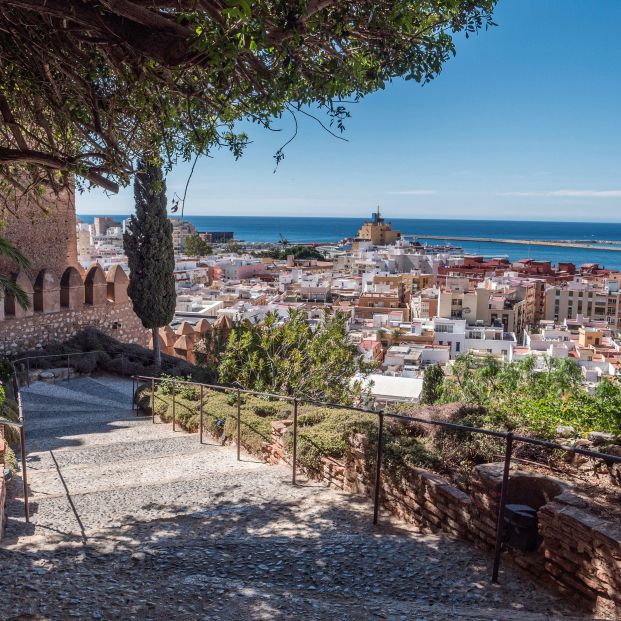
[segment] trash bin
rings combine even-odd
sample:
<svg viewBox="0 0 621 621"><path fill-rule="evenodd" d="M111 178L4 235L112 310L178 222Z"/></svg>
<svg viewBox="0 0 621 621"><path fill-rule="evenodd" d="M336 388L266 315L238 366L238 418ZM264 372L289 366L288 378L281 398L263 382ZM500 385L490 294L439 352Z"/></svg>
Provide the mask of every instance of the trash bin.
<svg viewBox="0 0 621 621"><path fill-rule="evenodd" d="M528 505L522 504L507 504L505 508L505 516L504 521L505 531L504 541L510 547L526 552L531 552L536 550L540 543L540 537L538 531L538 524L537 509Z"/></svg>

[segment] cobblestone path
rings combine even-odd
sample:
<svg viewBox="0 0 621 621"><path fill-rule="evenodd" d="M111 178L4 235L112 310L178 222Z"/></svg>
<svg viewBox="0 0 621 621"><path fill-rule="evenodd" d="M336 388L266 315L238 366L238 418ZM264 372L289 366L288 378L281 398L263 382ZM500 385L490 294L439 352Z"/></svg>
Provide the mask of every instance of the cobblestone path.
<svg viewBox="0 0 621 621"><path fill-rule="evenodd" d="M292 487L289 467L268 466L245 454L238 463L234 448L198 443L198 436L172 431L171 425L153 423L131 411L131 382L106 377L76 379L60 384L37 383L22 393L26 416L32 519L29 525L23 521L21 497L10 499L8 527L0 551L2 586L0 593L0 619L220 620L356 620L433 621L448 619L487 619L533 621L581 616L514 568L504 566L499 585L490 585L491 558L467 544L439 536L421 535L383 515L381 525L374 529L371 522L372 507L366 498L335 492L311 481ZM11 487L19 495L19 480Z"/></svg>

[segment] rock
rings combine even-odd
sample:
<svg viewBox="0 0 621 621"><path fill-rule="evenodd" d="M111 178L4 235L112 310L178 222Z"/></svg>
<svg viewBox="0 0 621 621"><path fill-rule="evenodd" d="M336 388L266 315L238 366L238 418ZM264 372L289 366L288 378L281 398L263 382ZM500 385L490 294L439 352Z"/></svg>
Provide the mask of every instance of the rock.
<svg viewBox="0 0 621 621"><path fill-rule="evenodd" d="M600 446L613 443L616 437L613 434L604 432L590 432L588 435L588 439L596 446Z"/></svg>
<svg viewBox="0 0 621 621"><path fill-rule="evenodd" d="M136 552L131 555L131 559L136 562L141 562L145 560L147 555L143 552Z"/></svg>
<svg viewBox="0 0 621 621"><path fill-rule="evenodd" d="M55 376L53 372L51 371L43 371L39 374L39 378L44 381L54 380Z"/></svg>
<svg viewBox="0 0 621 621"><path fill-rule="evenodd" d="M576 436L577 434L576 430L572 426L566 425L559 425L556 430L556 436L562 438L571 438Z"/></svg>
<svg viewBox="0 0 621 621"><path fill-rule="evenodd" d="M575 448L579 448L588 450L592 449L593 445L593 441L592 443L591 440L584 438L580 438L575 441L574 446Z"/></svg>
<svg viewBox="0 0 621 621"><path fill-rule="evenodd" d="M609 446L606 448L606 453L614 456L621 457L621 445L615 445L617 444Z"/></svg>

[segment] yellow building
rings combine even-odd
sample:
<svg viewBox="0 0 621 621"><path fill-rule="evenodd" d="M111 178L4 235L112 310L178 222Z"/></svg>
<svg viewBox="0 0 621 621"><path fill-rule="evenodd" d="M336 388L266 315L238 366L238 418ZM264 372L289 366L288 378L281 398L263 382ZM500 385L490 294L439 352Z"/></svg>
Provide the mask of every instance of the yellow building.
<svg viewBox="0 0 621 621"><path fill-rule="evenodd" d="M377 212L372 215L372 221L364 223L358 233L358 239L370 241L374 245L387 245L395 243L401 236L400 231L394 231L390 223L386 223L380 214L379 206Z"/></svg>
<svg viewBox="0 0 621 621"><path fill-rule="evenodd" d="M602 331L595 328L590 328L580 327L579 332L579 338L578 340L580 347L586 348L591 347L597 347L601 345L603 341L604 336Z"/></svg>

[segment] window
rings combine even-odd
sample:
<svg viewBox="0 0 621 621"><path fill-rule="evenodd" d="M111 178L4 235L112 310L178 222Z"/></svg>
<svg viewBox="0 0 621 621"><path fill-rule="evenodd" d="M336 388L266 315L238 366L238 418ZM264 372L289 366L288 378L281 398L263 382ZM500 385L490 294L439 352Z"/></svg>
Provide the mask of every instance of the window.
<svg viewBox="0 0 621 621"><path fill-rule="evenodd" d="M460 351L460 344L461 343L457 342L455 344L455 350L458 354Z"/></svg>

